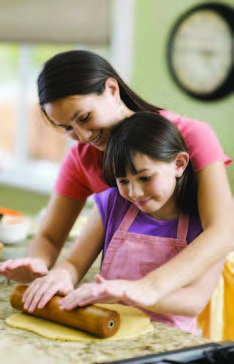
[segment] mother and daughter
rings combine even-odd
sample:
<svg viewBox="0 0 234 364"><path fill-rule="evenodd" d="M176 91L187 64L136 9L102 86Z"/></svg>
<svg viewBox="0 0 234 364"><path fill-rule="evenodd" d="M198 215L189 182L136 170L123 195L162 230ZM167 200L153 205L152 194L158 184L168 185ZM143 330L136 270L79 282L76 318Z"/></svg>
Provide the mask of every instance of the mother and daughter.
<svg viewBox="0 0 234 364"><path fill-rule="evenodd" d="M43 307L57 292L66 296L61 302L61 308L68 309L97 302L120 302L137 306L149 314L153 320L159 320L194 333L197 315L208 301L220 275L225 255L233 249L231 218L233 211L231 194L224 167L232 161L223 152L212 130L206 124L176 115L145 102L128 87L108 62L96 54L85 51L72 51L59 54L47 61L38 79L38 87L41 109L47 121L55 127L61 129L78 142L72 146L62 165L44 220L38 233L30 245L27 258L12 260L0 264L0 273L11 279L22 282L32 282L24 296L25 307L32 311L37 307ZM100 192L94 197L95 205L87 224L84 228L66 260L55 266L56 260L76 219L83 207L88 196ZM83 285L74 291L74 285L80 281L101 251L103 255L101 270L95 282Z"/></svg>

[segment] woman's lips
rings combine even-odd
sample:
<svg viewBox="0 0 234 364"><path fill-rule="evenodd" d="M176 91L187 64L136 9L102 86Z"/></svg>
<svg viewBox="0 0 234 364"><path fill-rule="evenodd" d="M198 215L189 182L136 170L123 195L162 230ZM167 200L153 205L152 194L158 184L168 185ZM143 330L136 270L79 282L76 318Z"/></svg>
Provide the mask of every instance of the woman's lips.
<svg viewBox="0 0 234 364"><path fill-rule="evenodd" d="M100 133L91 141L91 143L97 145L100 141L103 135L103 128Z"/></svg>

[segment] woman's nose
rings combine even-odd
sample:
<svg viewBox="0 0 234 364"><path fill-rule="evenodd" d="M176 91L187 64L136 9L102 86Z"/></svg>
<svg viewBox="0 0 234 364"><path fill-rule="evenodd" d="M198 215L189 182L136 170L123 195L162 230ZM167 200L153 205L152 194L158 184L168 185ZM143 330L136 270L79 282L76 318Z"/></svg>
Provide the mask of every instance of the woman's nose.
<svg viewBox="0 0 234 364"><path fill-rule="evenodd" d="M83 143L87 143L89 142L92 135L92 131L81 127L79 126L75 126L74 129L74 131L77 136L80 142L81 141Z"/></svg>

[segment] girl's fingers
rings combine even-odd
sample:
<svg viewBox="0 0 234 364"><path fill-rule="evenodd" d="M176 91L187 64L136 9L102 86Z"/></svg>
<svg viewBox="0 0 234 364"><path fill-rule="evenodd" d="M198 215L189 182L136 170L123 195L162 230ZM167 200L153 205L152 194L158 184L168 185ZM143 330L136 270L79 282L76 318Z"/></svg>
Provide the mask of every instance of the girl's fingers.
<svg viewBox="0 0 234 364"><path fill-rule="evenodd" d="M41 297L41 296L48 288L50 284L50 283L46 281L42 282L40 278L38 279L36 279L29 287L26 291L23 297L24 307L24 308L30 310L28 311L33 311L35 308Z"/></svg>
<svg viewBox="0 0 234 364"><path fill-rule="evenodd" d="M44 308L45 306L58 291L58 289L57 285L51 285L49 284L51 283L47 282L43 284L35 294L35 295L29 308L29 311L33 311L37 307L40 309Z"/></svg>
<svg viewBox="0 0 234 364"><path fill-rule="evenodd" d="M59 284L55 284L50 286L43 294L38 305L38 308L44 308L46 304L50 301L53 296L57 294L64 295L68 294L68 293L73 291L73 287L72 283L69 284L69 286L67 282L66 286L62 287L59 286Z"/></svg>

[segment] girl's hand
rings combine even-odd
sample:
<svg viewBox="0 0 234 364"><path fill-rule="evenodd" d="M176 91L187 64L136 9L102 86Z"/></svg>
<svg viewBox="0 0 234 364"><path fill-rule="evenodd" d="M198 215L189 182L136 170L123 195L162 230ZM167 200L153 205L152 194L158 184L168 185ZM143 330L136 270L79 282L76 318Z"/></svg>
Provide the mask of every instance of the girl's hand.
<svg viewBox="0 0 234 364"><path fill-rule="evenodd" d="M29 287L26 291L23 297L24 307L26 309L30 312L33 312L37 308L43 308L50 300L54 295L58 294L63 296L68 294L74 289L70 274L66 269L58 268L53 270L52 270L44 277L36 279Z"/></svg>
<svg viewBox="0 0 234 364"><path fill-rule="evenodd" d="M43 260L38 258L23 258L21 259L9 260L3 263L0 263L0 275L4 276L8 279L23 283L28 283L32 282L36 278L46 275L48 272L47 266Z"/></svg>

